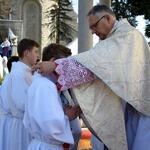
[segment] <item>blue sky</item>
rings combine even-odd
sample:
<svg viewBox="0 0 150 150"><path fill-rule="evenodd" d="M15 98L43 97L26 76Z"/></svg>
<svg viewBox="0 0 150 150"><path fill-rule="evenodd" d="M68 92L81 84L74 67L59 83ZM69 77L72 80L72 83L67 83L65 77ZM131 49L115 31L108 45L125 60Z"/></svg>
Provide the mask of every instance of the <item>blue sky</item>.
<svg viewBox="0 0 150 150"><path fill-rule="evenodd" d="M137 29L144 35L145 21L142 16L139 16L137 20L138 20L139 23L137 27L135 28ZM73 7L76 13L78 13L78 0L72 0L73 4ZM93 4L95 5L95 4L99 3L99 0L93 0ZM94 43L97 43L98 39L94 36ZM150 41L150 39L146 38L147 41Z"/></svg>

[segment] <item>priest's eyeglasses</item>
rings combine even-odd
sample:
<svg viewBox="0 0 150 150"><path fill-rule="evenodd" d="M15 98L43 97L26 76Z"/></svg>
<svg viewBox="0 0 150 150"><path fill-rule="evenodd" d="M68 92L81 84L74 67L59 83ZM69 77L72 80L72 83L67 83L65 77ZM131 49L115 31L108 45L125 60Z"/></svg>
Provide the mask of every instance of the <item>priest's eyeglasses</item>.
<svg viewBox="0 0 150 150"><path fill-rule="evenodd" d="M98 23L105 17L105 15L103 16L95 23L89 27L90 29L91 30L92 30L97 27Z"/></svg>

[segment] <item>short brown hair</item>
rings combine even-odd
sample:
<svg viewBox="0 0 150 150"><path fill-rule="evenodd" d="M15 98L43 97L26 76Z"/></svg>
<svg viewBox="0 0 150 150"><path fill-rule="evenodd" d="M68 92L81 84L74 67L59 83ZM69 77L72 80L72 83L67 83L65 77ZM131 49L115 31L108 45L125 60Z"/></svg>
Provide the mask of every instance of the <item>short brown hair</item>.
<svg viewBox="0 0 150 150"><path fill-rule="evenodd" d="M17 47L17 50L19 58L23 58L23 54L25 50L32 50L33 47L37 47L38 49L39 45L36 41L35 41L31 39L23 38L25 39L22 39L19 43Z"/></svg>
<svg viewBox="0 0 150 150"><path fill-rule="evenodd" d="M67 57L71 55L72 53L71 54L71 49L68 48L60 44L55 43L51 43L53 44L50 44L43 49L42 60L43 61L48 61L53 57L56 59L58 59L62 57Z"/></svg>

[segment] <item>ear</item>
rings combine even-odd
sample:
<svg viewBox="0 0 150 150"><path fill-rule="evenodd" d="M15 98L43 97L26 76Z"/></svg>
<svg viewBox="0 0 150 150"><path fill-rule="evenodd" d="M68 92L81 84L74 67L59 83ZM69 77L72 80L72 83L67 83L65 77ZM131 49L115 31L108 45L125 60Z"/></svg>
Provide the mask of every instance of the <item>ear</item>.
<svg viewBox="0 0 150 150"><path fill-rule="evenodd" d="M115 18L114 16L107 14L106 17L108 24L112 25L113 24L114 24L116 19Z"/></svg>
<svg viewBox="0 0 150 150"><path fill-rule="evenodd" d="M105 16L107 20L108 23L110 23L110 18L111 20L110 15L106 14Z"/></svg>
<svg viewBox="0 0 150 150"><path fill-rule="evenodd" d="M25 50L24 52L24 56L28 57L29 51L30 50Z"/></svg>
<svg viewBox="0 0 150 150"><path fill-rule="evenodd" d="M53 57L48 61L54 62L55 60L55 58Z"/></svg>

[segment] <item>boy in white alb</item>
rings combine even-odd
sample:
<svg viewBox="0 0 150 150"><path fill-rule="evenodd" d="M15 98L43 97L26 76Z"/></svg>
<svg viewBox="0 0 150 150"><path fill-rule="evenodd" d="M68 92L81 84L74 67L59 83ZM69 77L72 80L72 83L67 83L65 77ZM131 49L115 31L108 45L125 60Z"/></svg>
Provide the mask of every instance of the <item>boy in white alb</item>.
<svg viewBox="0 0 150 150"><path fill-rule="evenodd" d="M8 82L9 86L8 87L8 99L12 116L13 116L12 125L11 124L10 128L9 139L10 137L9 148L11 150L27 150L28 145L32 139L32 137L27 131L23 124L23 119L25 108L25 102L27 99L27 91L32 81L31 67L35 64L39 56L38 54L38 50L39 44L33 40L29 39L22 39L19 43L17 47L18 57L19 55L19 60L18 62L14 62L12 65L11 71L9 75Z"/></svg>
<svg viewBox="0 0 150 150"><path fill-rule="evenodd" d="M34 138L30 144L29 145L28 150L63 150L62 144L65 143L73 144L74 142L72 134L70 127L69 121L73 120L81 113L81 109L77 106L73 107L67 107L65 110L65 114L64 112L61 100L59 91L57 90L56 83L57 78L56 78L55 74L51 73L50 75L43 76L41 75L37 72L35 72L33 81L29 89L28 90L28 99L26 102L25 112L24 119L23 121L25 126ZM45 61L49 60L50 61L55 61L53 60L58 58L54 57L51 58L51 51L47 51L46 48L43 51L43 56L42 60ZM66 52L60 49L59 48L58 56L60 59L60 55L64 58ZM57 50L55 54L57 55Z"/></svg>
<svg viewBox="0 0 150 150"><path fill-rule="evenodd" d="M2 113L2 116L0 118L0 150L8 150L9 146L10 126L11 128L13 118L11 113L10 108L8 101L8 95L7 88L9 85L8 81L9 73L5 75L4 81L3 81L1 86L0 101L0 109ZM19 61L19 58L16 56L12 56L12 57L8 59L7 66L7 67L10 73L11 69L12 63L15 62Z"/></svg>

